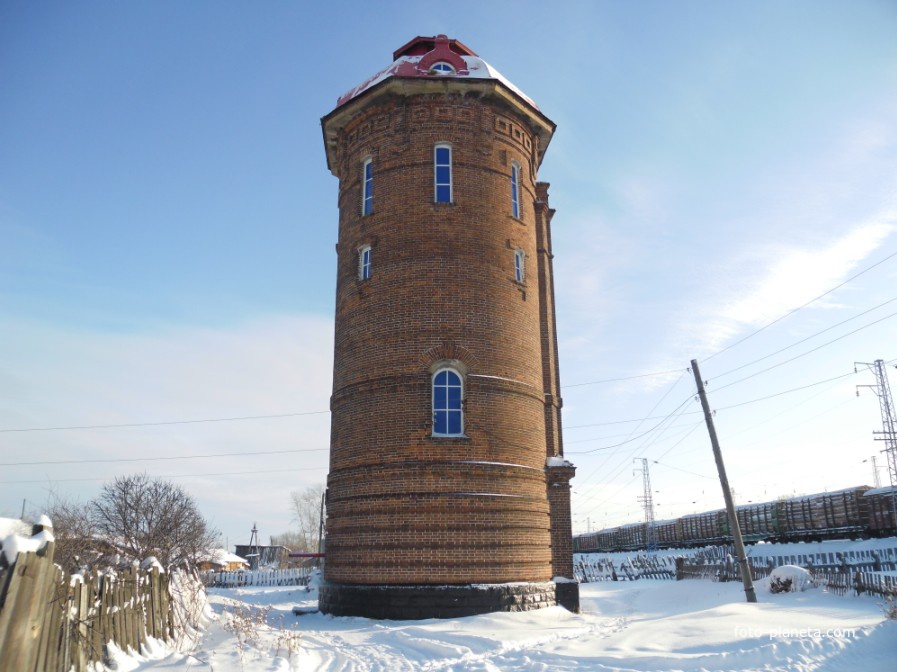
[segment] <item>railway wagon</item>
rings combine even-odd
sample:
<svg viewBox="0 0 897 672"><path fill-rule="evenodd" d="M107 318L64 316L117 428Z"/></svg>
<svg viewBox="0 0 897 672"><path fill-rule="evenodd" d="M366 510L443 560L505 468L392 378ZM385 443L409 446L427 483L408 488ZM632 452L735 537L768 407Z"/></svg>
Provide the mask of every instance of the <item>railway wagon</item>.
<svg viewBox="0 0 897 672"><path fill-rule="evenodd" d="M602 550L615 550L619 548L619 528L611 528L609 529L604 529L597 533L598 537L598 547Z"/></svg>
<svg viewBox="0 0 897 672"><path fill-rule="evenodd" d="M778 534L780 525L781 502L764 502L747 504L736 507L736 513L743 538L747 543L773 537Z"/></svg>
<svg viewBox="0 0 897 672"><path fill-rule="evenodd" d="M681 541L681 527L678 519L673 519L654 522L654 535L657 546L663 548L670 548L680 545Z"/></svg>
<svg viewBox="0 0 897 672"><path fill-rule="evenodd" d="M633 523L618 527L618 548L621 550L635 550L644 548L646 544L645 523Z"/></svg>
<svg viewBox="0 0 897 672"><path fill-rule="evenodd" d="M592 532L585 534L577 535L573 537L573 550L578 553L583 552L591 552L600 550L604 550L599 545L598 540L599 532Z"/></svg>
<svg viewBox="0 0 897 672"><path fill-rule="evenodd" d="M679 520L681 528L681 541L685 544L713 544L726 542L728 524L725 521L725 511L718 510L714 511L683 516Z"/></svg>
<svg viewBox="0 0 897 672"><path fill-rule="evenodd" d="M819 540L836 536L861 536L865 531L868 519L868 500L863 498L863 494L870 489L867 485L837 491L797 497L781 501L781 526L776 538L783 540Z"/></svg>
<svg viewBox="0 0 897 672"><path fill-rule="evenodd" d="M894 511L895 503L894 498L897 493L897 487L892 486L867 490L863 495L867 509L867 524L870 535L877 537L882 537L894 535L897 528L897 522Z"/></svg>

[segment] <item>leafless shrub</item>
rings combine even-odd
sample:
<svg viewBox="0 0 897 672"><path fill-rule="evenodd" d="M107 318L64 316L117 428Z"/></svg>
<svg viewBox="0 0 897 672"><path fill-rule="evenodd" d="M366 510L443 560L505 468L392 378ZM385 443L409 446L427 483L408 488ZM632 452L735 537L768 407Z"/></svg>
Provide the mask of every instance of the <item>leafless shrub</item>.
<svg viewBox="0 0 897 672"><path fill-rule="evenodd" d="M93 565L96 559L102 555L104 550L102 543L96 538L94 525L91 515L90 504L80 502L55 492L51 492L46 509L46 513L52 522L55 541L54 562L70 573L78 573Z"/></svg>
<svg viewBox="0 0 897 672"><path fill-rule="evenodd" d="M192 497L182 488L170 482L151 478L144 473L118 478L104 485L99 496L90 503L90 518L96 532L132 559L141 560L150 556L156 556L163 566L170 568L180 564L193 564L200 555L216 543L217 532L210 528L199 512Z"/></svg>

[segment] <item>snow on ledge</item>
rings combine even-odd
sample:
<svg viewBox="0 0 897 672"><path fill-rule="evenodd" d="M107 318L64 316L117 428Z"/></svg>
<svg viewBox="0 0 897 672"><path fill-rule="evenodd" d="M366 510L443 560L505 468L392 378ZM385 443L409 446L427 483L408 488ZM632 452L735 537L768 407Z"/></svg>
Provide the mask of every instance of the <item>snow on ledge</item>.
<svg viewBox="0 0 897 672"><path fill-rule="evenodd" d="M573 467L574 465L562 456L551 456L546 459L546 467Z"/></svg>

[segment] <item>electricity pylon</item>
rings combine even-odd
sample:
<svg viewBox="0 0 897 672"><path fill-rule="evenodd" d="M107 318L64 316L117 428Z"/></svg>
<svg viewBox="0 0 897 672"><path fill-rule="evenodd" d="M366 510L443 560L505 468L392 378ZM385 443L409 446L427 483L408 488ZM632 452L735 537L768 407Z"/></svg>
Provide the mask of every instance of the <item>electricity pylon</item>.
<svg viewBox="0 0 897 672"><path fill-rule="evenodd" d="M656 550L657 546L655 531L654 508L648 463L648 459L644 458L634 458L634 462L642 461L642 470L644 494L637 498L642 504L645 511L645 539L646 549L650 552Z"/></svg>
<svg viewBox="0 0 897 672"><path fill-rule="evenodd" d="M863 365L870 369L876 376L876 385L857 385L857 395L859 395L859 387L871 388L879 399L882 422L882 432L873 432L874 440L884 441L885 447L882 452L886 455L891 486L893 488L891 498L893 515L897 521L897 421L895 417L894 405L886 372L884 361L880 359L871 363L855 362L855 368L857 364Z"/></svg>

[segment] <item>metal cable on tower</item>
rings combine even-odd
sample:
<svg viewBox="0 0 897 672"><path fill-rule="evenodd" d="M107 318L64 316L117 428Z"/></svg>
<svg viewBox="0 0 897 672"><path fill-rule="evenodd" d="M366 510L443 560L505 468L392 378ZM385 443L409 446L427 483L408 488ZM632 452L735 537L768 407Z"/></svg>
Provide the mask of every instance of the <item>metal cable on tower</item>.
<svg viewBox="0 0 897 672"><path fill-rule="evenodd" d="M657 546L655 530L654 508L648 463L648 459L644 458L634 458L634 462L642 461L642 470L644 494L637 498L642 504L645 511L645 539L646 549L650 552L656 550Z"/></svg>
<svg viewBox="0 0 897 672"><path fill-rule="evenodd" d="M879 400L882 420L882 431L873 431L875 441L884 441L886 447L882 451L886 457L892 492L892 512L897 520L897 420L895 416L894 404L883 360L879 359L871 363L855 362L855 366L859 364L866 366L876 375L876 385L857 385L857 395L859 395L859 388L864 387L872 389L875 393Z"/></svg>

